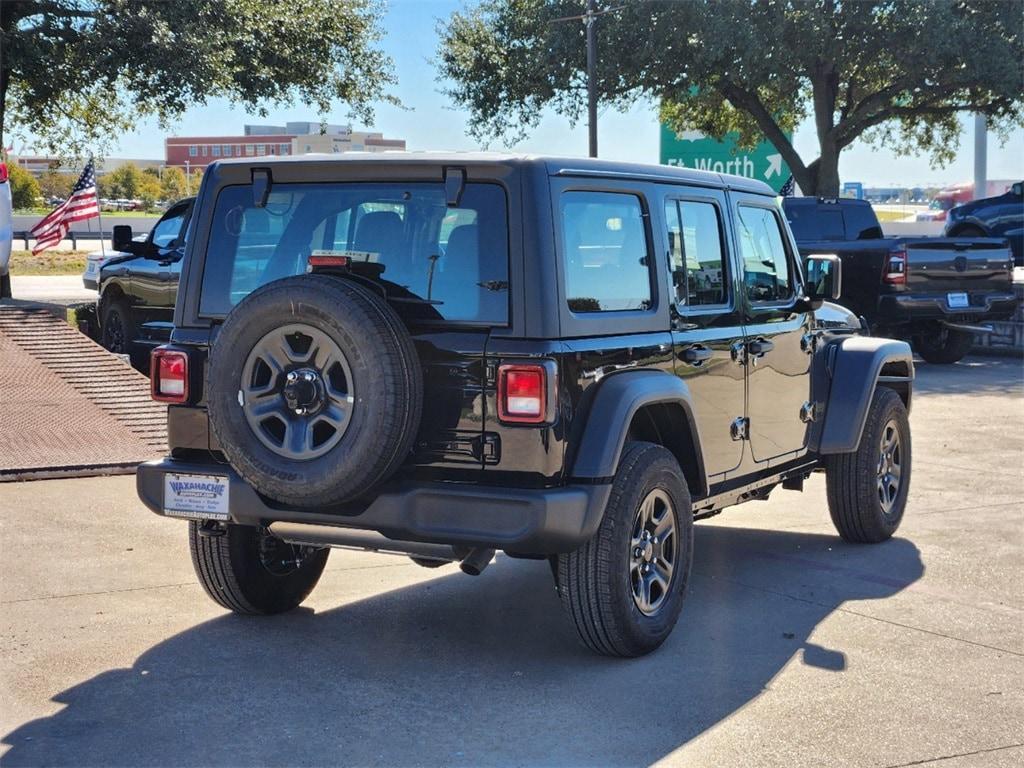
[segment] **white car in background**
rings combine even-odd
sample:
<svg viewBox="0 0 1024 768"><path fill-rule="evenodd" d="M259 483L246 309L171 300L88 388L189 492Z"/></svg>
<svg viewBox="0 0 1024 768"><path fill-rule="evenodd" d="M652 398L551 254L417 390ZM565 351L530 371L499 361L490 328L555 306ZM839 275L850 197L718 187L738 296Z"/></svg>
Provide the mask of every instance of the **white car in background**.
<svg viewBox="0 0 1024 768"><path fill-rule="evenodd" d="M13 219L12 198L7 166L5 162L0 161L0 299L11 297L9 266L13 240Z"/></svg>

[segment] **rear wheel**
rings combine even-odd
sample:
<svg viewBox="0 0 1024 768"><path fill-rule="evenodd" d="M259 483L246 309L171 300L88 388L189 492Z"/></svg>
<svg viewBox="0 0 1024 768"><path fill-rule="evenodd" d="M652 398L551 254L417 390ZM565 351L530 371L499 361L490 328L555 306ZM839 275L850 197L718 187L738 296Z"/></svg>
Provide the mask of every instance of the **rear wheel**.
<svg viewBox="0 0 1024 768"><path fill-rule="evenodd" d="M277 538L260 528L230 524L213 536L203 534L200 523L189 522L190 551L196 575L209 596L220 605L238 614L271 614L285 612L298 606L310 593L320 578L330 550L290 544Z"/></svg>
<svg viewBox="0 0 1024 768"><path fill-rule="evenodd" d="M938 326L929 329L929 331L918 335L915 346L916 350L926 362L937 364L949 364L957 362L967 355L973 345L974 339L974 333L953 329L943 326Z"/></svg>
<svg viewBox="0 0 1024 768"><path fill-rule="evenodd" d="M556 584L561 600L583 644L599 654L628 657L640 656L656 649L672 632L681 610L691 567L693 548L693 521L688 487L675 457L663 447L645 442L629 442L622 456L602 523L593 539L574 552L558 556Z"/></svg>
<svg viewBox="0 0 1024 768"><path fill-rule="evenodd" d="M903 516L909 490L911 470L911 437L907 412L902 400L894 390L879 386L874 393L858 450L830 457L826 466L826 481L828 505L834 525L844 540L859 543L878 543L891 537L899 527Z"/></svg>

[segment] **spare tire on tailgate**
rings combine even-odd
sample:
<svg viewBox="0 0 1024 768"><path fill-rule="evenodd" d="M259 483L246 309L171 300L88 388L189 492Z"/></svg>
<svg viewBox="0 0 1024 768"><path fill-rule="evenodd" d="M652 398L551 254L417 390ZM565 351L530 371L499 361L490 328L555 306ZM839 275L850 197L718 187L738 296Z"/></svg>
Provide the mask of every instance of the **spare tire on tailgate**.
<svg viewBox="0 0 1024 768"><path fill-rule="evenodd" d="M252 292L229 313L211 349L207 383L208 412L214 434L233 468L258 491L279 502L304 507L328 506L356 498L390 476L407 456L419 426L422 401L422 373L412 339L394 311L371 291L347 279L321 275L305 275L274 281Z"/></svg>

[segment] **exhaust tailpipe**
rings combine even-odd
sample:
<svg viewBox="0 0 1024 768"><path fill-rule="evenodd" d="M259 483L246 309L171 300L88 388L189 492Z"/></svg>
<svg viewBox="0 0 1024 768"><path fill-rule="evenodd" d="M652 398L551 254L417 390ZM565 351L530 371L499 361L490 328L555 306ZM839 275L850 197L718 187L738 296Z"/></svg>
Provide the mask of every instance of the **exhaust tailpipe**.
<svg viewBox="0 0 1024 768"><path fill-rule="evenodd" d="M469 553L460 563L461 570L468 575L479 576L489 564L495 555L495 550L486 548L474 548Z"/></svg>

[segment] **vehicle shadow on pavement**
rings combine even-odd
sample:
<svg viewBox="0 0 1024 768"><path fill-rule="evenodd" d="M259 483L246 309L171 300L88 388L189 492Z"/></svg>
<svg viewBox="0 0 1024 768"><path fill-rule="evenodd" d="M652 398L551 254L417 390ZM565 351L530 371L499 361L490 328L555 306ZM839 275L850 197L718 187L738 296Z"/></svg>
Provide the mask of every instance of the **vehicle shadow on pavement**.
<svg viewBox="0 0 1024 768"><path fill-rule="evenodd" d="M969 356L957 363L948 365L933 365L915 359L914 397L936 394L954 394L966 396L991 395L1004 395L1015 390L1021 391L1024 383L1024 361L1017 357Z"/></svg>
<svg viewBox="0 0 1024 768"><path fill-rule="evenodd" d="M132 668L108 671L58 694L61 712L23 725L2 738L11 747L2 765L224 765L283 764L646 765L666 756L756 698L791 660L818 668L814 675L843 674L848 662L842 648L824 648L807 641L819 623L848 601L887 598L920 579L924 569L916 546L900 538L875 546L850 546L833 536L698 524L691 593L677 629L660 650L640 660L598 658L581 648L561 612L546 562L500 559L478 580L456 573L319 612L301 609L284 616L257 619L225 615L171 637L142 654ZM344 570L328 575L331 590L343 589Z"/></svg>

